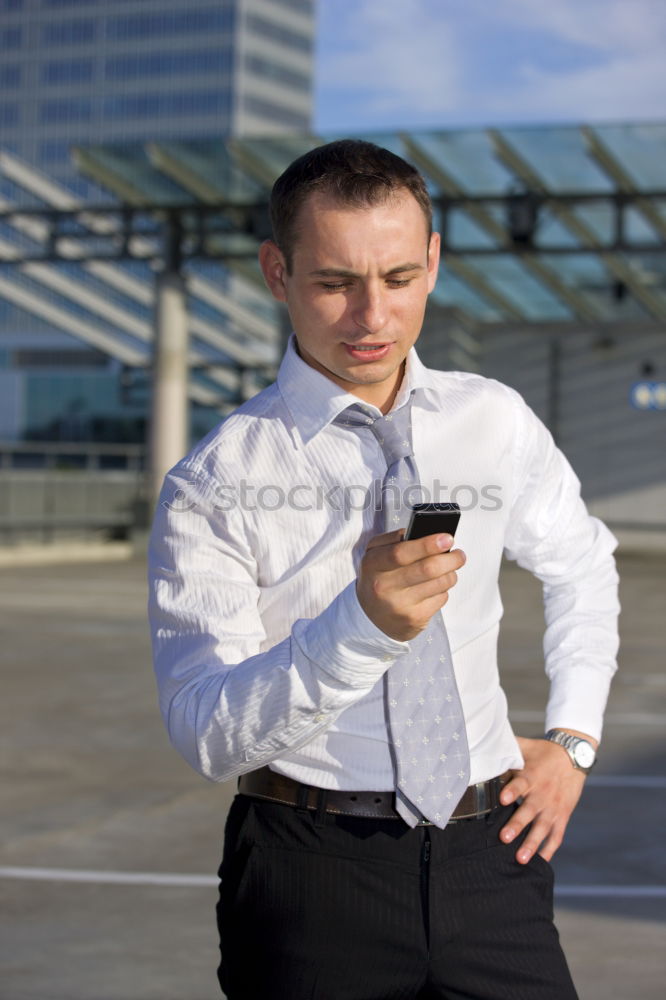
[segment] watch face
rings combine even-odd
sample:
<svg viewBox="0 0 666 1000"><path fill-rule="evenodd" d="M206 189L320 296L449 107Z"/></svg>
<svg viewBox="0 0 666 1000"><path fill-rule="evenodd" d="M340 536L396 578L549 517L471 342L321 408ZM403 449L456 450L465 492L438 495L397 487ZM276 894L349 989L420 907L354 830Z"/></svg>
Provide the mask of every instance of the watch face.
<svg viewBox="0 0 666 1000"><path fill-rule="evenodd" d="M581 740L575 747L573 751L576 762L580 767L585 768L591 767L595 760L595 752L591 745Z"/></svg>

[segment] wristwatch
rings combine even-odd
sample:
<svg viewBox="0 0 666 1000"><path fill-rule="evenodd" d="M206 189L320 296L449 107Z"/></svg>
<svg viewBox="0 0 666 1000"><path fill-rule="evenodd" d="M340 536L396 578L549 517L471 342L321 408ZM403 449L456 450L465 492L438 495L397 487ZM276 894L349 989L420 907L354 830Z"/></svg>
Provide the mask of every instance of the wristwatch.
<svg viewBox="0 0 666 1000"><path fill-rule="evenodd" d="M596 751L591 743L564 730L552 729L545 734L545 739L557 743L565 749L571 759L573 766L587 774L596 762Z"/></svg>

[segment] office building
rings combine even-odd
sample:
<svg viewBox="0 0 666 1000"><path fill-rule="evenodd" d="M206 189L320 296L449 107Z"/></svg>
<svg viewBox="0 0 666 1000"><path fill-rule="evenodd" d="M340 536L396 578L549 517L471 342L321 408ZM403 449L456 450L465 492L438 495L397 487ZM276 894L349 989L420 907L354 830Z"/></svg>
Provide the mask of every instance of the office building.
<svg viewBox="0 0 666 1000"><path fill-rule="evenodd" d="M315 0L131 0L0 0L0 146L88 197L91 186L71 168L69 152L72 145L234 135L261 135L308 131L311 122Z"/></svg>
<svg viewBox="0 0 666 1000"><path fill-rule="evenodd" d="M110 143L124 150L145 143L308 132L312 115L315 0L0 0L0 208L24 204L64 206L72 195L79 201L109 202L110 192L79 173L71 160L71 148ZM57 265L50 283L33 270L0 268L12 285L0 302L0 439L49 438L141 439L145 422L145 375L127 376L118 360L66 334L67 322L55 322L56 312L64 310L93 330L109 319L89 312L63 282L74 282L99 304L104 295L118 293L76 265ZM134 297L119 304L130 309L135 323L150 324L150 310ZM209 285L231 290L235 279L208 267ZM217 413L213 406L207 416L194 414L192 436L206 429ZM15 228L3 226L0 238L8 248L23 237ZM126 266L128 274L150 283L148 268ZM252 291L235 284L233 293L246 302ZM227 316L221 315L212 319L235 336ZM20 303L16 289L26 292L32 312Z"/></svg>

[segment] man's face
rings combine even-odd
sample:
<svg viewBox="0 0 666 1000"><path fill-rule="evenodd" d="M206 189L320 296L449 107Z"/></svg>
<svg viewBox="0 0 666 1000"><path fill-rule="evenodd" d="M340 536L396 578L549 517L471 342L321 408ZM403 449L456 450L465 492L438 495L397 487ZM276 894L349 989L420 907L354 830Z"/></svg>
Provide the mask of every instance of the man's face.
<svg viewBox="0 0 666 1000"><path fill-rule="evenodd" d="M362 208L342 206L329 196L313 193L301 207L290 275L283 255L273 242L262 245L259 261L272 295L287 305L302 359L347 391L385 411L391 406L402 377L404 359L420 333L428 294L434 288L439 260L439 235L434 233L428 242L425 216L412 194L402 190L385 203Z"/></svg>

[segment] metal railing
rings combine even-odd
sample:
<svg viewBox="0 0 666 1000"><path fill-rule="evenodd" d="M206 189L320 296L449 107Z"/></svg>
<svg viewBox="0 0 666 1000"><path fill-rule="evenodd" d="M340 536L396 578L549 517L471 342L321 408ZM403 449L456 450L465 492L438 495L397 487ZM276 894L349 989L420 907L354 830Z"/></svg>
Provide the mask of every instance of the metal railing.
<svg viewBox="0 0 666 1000"><path fill-rule="evenodd" d="M123 469L133 472L141 472L145 466L146 448L141 444L115 444L84 442L40 442L34 441L4 442L0 441L0 471L11 469L39 468L48 469L64 468L81 469Z"/></svg>
<svg viewBox="0 0 666 1000"><path fill-rule="evenodd" d="M3 442L0 446L0 545L24 541L53 542L62 538L99 536L124 539L141 520L145 489L144 475L145 449L138 445L113 445L81 443Z"/></svg>

